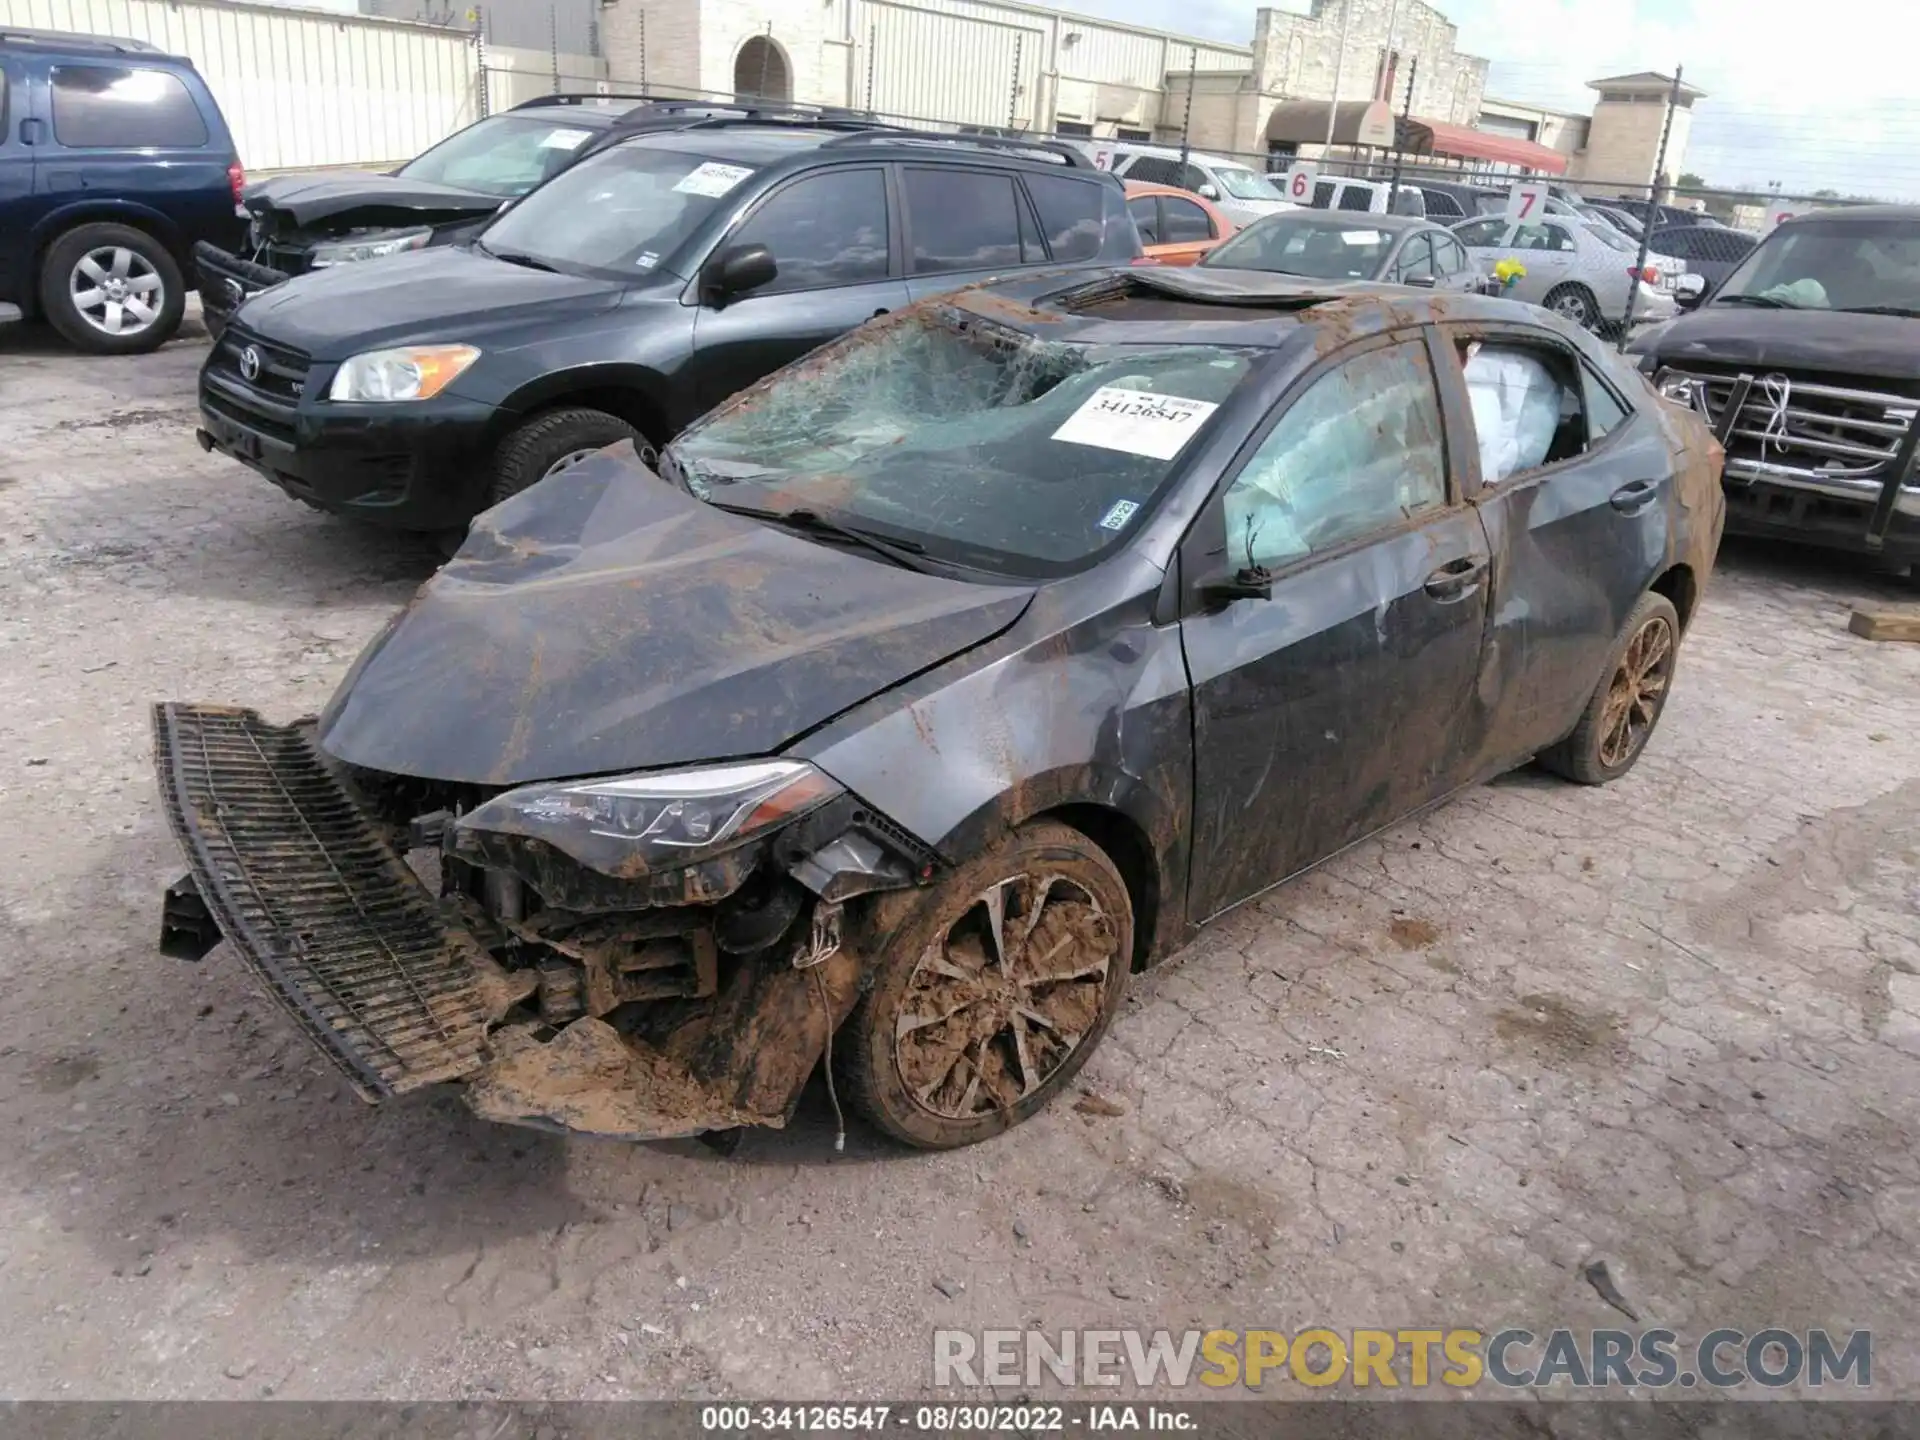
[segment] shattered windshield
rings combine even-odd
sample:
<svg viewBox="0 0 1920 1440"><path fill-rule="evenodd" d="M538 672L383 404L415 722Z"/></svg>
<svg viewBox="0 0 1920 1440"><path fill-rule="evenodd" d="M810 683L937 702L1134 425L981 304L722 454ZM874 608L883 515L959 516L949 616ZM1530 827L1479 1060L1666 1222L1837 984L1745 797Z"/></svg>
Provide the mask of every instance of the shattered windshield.
<svg viewBox="0 0 1920 1440"><path fill-rule="evenodd" d="M1712 304L1752 304L1781 308L1861 310L1920 316L1920 224L1902 218L1878 221L1796 222L1774 231L1722 285Z"/></svg>
<svg viewBox="0 0 1920 1440"><path fill-rule="evenodd" d="M713 503L782 515L801 510L920 548L930 557L1009 576L1047 576L1078 568L1126 536L1156 499L1192 440L1245 376L1259 351L1195 345L1161 347L1077 344L1037 338L943 307L911 312L865 328L748 392L685 432L668 451L692 493Z"/></svg>
<svg viewBox="0 0 1920 1440"><path fill-rule="evenodd" d="M1350 221L1331 218L1319 212L1294 211L1260 219L1208 253L1201 262L1204 267L1267 271L1323 279L1363 280L1375 278L1398 236L1358 218Z"/></svg>
<svg viewBox="0 0 1920 1440"><path fill-rule="evenodd" d="M500 215L479 237L480 248L489 253L559 271L627 281L643 279L677 249L733 188L753 173L752 167L714 161L702 156L628 144L593 153Z"/></svg>
<svg viewBox="0 0 1920 1440"><path fill-rule="evenodd" d="M593 129L512 115L487 118L461 131L404 166L398 173L405 178L510 198L523 195L565 167L594 133Z"/></svg>

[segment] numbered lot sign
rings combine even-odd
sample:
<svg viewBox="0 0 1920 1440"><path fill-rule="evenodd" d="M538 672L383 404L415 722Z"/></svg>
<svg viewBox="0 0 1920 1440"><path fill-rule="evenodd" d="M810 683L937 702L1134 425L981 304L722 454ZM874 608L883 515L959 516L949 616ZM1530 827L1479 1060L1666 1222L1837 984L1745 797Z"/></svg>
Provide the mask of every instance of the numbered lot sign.
<svg viewBox="0 0 1920 1440"><path fill-rule="evenodd" d="M1295 162L1286 173L1283 190L1286 199L1300 206L1311 206L1314 199L1317 174L1317 164L1310 162Z"/></svg>
<svg viewBox="0 0 1920 1440"><path fill-rule="evenodd" d="M1549 192L1546 183L1515 183L1509 193L1505 214L1511 219L1523 222L1537 221L1544 215Z"/></svg>

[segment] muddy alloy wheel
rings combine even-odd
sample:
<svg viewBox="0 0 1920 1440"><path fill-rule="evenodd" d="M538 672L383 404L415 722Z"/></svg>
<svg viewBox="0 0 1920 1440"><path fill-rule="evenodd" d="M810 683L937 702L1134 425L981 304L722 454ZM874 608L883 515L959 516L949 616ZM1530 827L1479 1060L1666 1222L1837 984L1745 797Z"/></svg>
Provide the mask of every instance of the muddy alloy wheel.
<svg viewBox="0 0 1920 1440"><path fill-rule="evenodd" d="M1634 633L1611 680L1601 726L1599 756L1602 764L1614 769L1627 763L1643 746L1661 709L1671 676L1675 633L1664 616L1652 615Z"/></svg>
<svg viewBox="0 0 1920 1440"><path fill-rule="evenodd" d="M1117 1008L1131 962L1133 918L1125 884L1106 856L1086 837L1064 825L1045 822L1022 828L1007 844L961 868L895 934L872 991L843 1028L835 1071L858 1106L884 1131L919 1147L948 1148L988 1138L1029 1117L1064 1087L1089 1056Z"/></svg>
<svg viewBox="0 0 1920 1440"><path fill-rule="evenodd" d="M1541 765L1581 784L1600 784L1623 776L1640 757L1658 722L1672 687L1680 628L1677 612L1666 598L1650 591L1637 603L1610 655L1604 675L1572 735L1539 757Z"/></svg>

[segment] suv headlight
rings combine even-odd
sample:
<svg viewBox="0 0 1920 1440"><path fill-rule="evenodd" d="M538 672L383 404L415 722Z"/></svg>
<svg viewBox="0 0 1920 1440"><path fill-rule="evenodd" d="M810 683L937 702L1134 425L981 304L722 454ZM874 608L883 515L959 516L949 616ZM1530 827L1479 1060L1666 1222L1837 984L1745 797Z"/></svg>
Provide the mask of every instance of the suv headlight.
<svg viewBox="0 0 1920 1440"><path fill-rule="evenodd" d="M309 262L312 268L322 268L377 258L424 247L431 237L431 229L384 233L356 239L322 243L314 247Z"/></svg>
<svg viewBox="0 0 1920 1440"><path fill-rule="evenodd" d="M547 843L589 869L625 879L682 867L764 836L844 793L842 786L809 764L785 759L636 774L604 780L525 786L499 795L457 820L455 832L490 831Z"/></svg>
<svg viewBox="0 0 1920 1440"><path fill-rule="evenodd" d="M392 402L431 399L480 358L479 348L460 344L407 347L363 353L344 362L333 377L328 394L331 401Z"/></svg>

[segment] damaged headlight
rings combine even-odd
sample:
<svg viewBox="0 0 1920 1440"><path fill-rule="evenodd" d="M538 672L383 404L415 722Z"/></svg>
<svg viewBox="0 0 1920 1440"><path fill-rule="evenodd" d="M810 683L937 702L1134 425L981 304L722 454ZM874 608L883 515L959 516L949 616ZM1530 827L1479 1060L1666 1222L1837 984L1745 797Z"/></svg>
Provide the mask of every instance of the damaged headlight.
<svg viewBox="0 0 1920 1440"><path fill-rule="evenodd" d="M481 351L473 346L455 344L420 346L363 353L344 362L334 376L328 391L330 400L338 402L392 402L431 399L480 358Z"/></svg>
<svg viewBox="0 0 1920 1440"><path fill-rule="evenodd" d="M315 269L373 259L425 247L431 237L431 229L379 234L356 239L318 244L312 250L310 264Z"/></svg>
<svg viewBox="0 0 1920 1440"><path fill-rule="evenodd" d="M495 797L456 821L456 830L496 832L545 842L580 864L606 874L625 876L679 868L769 833L844 793L840 784L805 762L775 760L634 775L605 780L524 786Z"/></svg>

